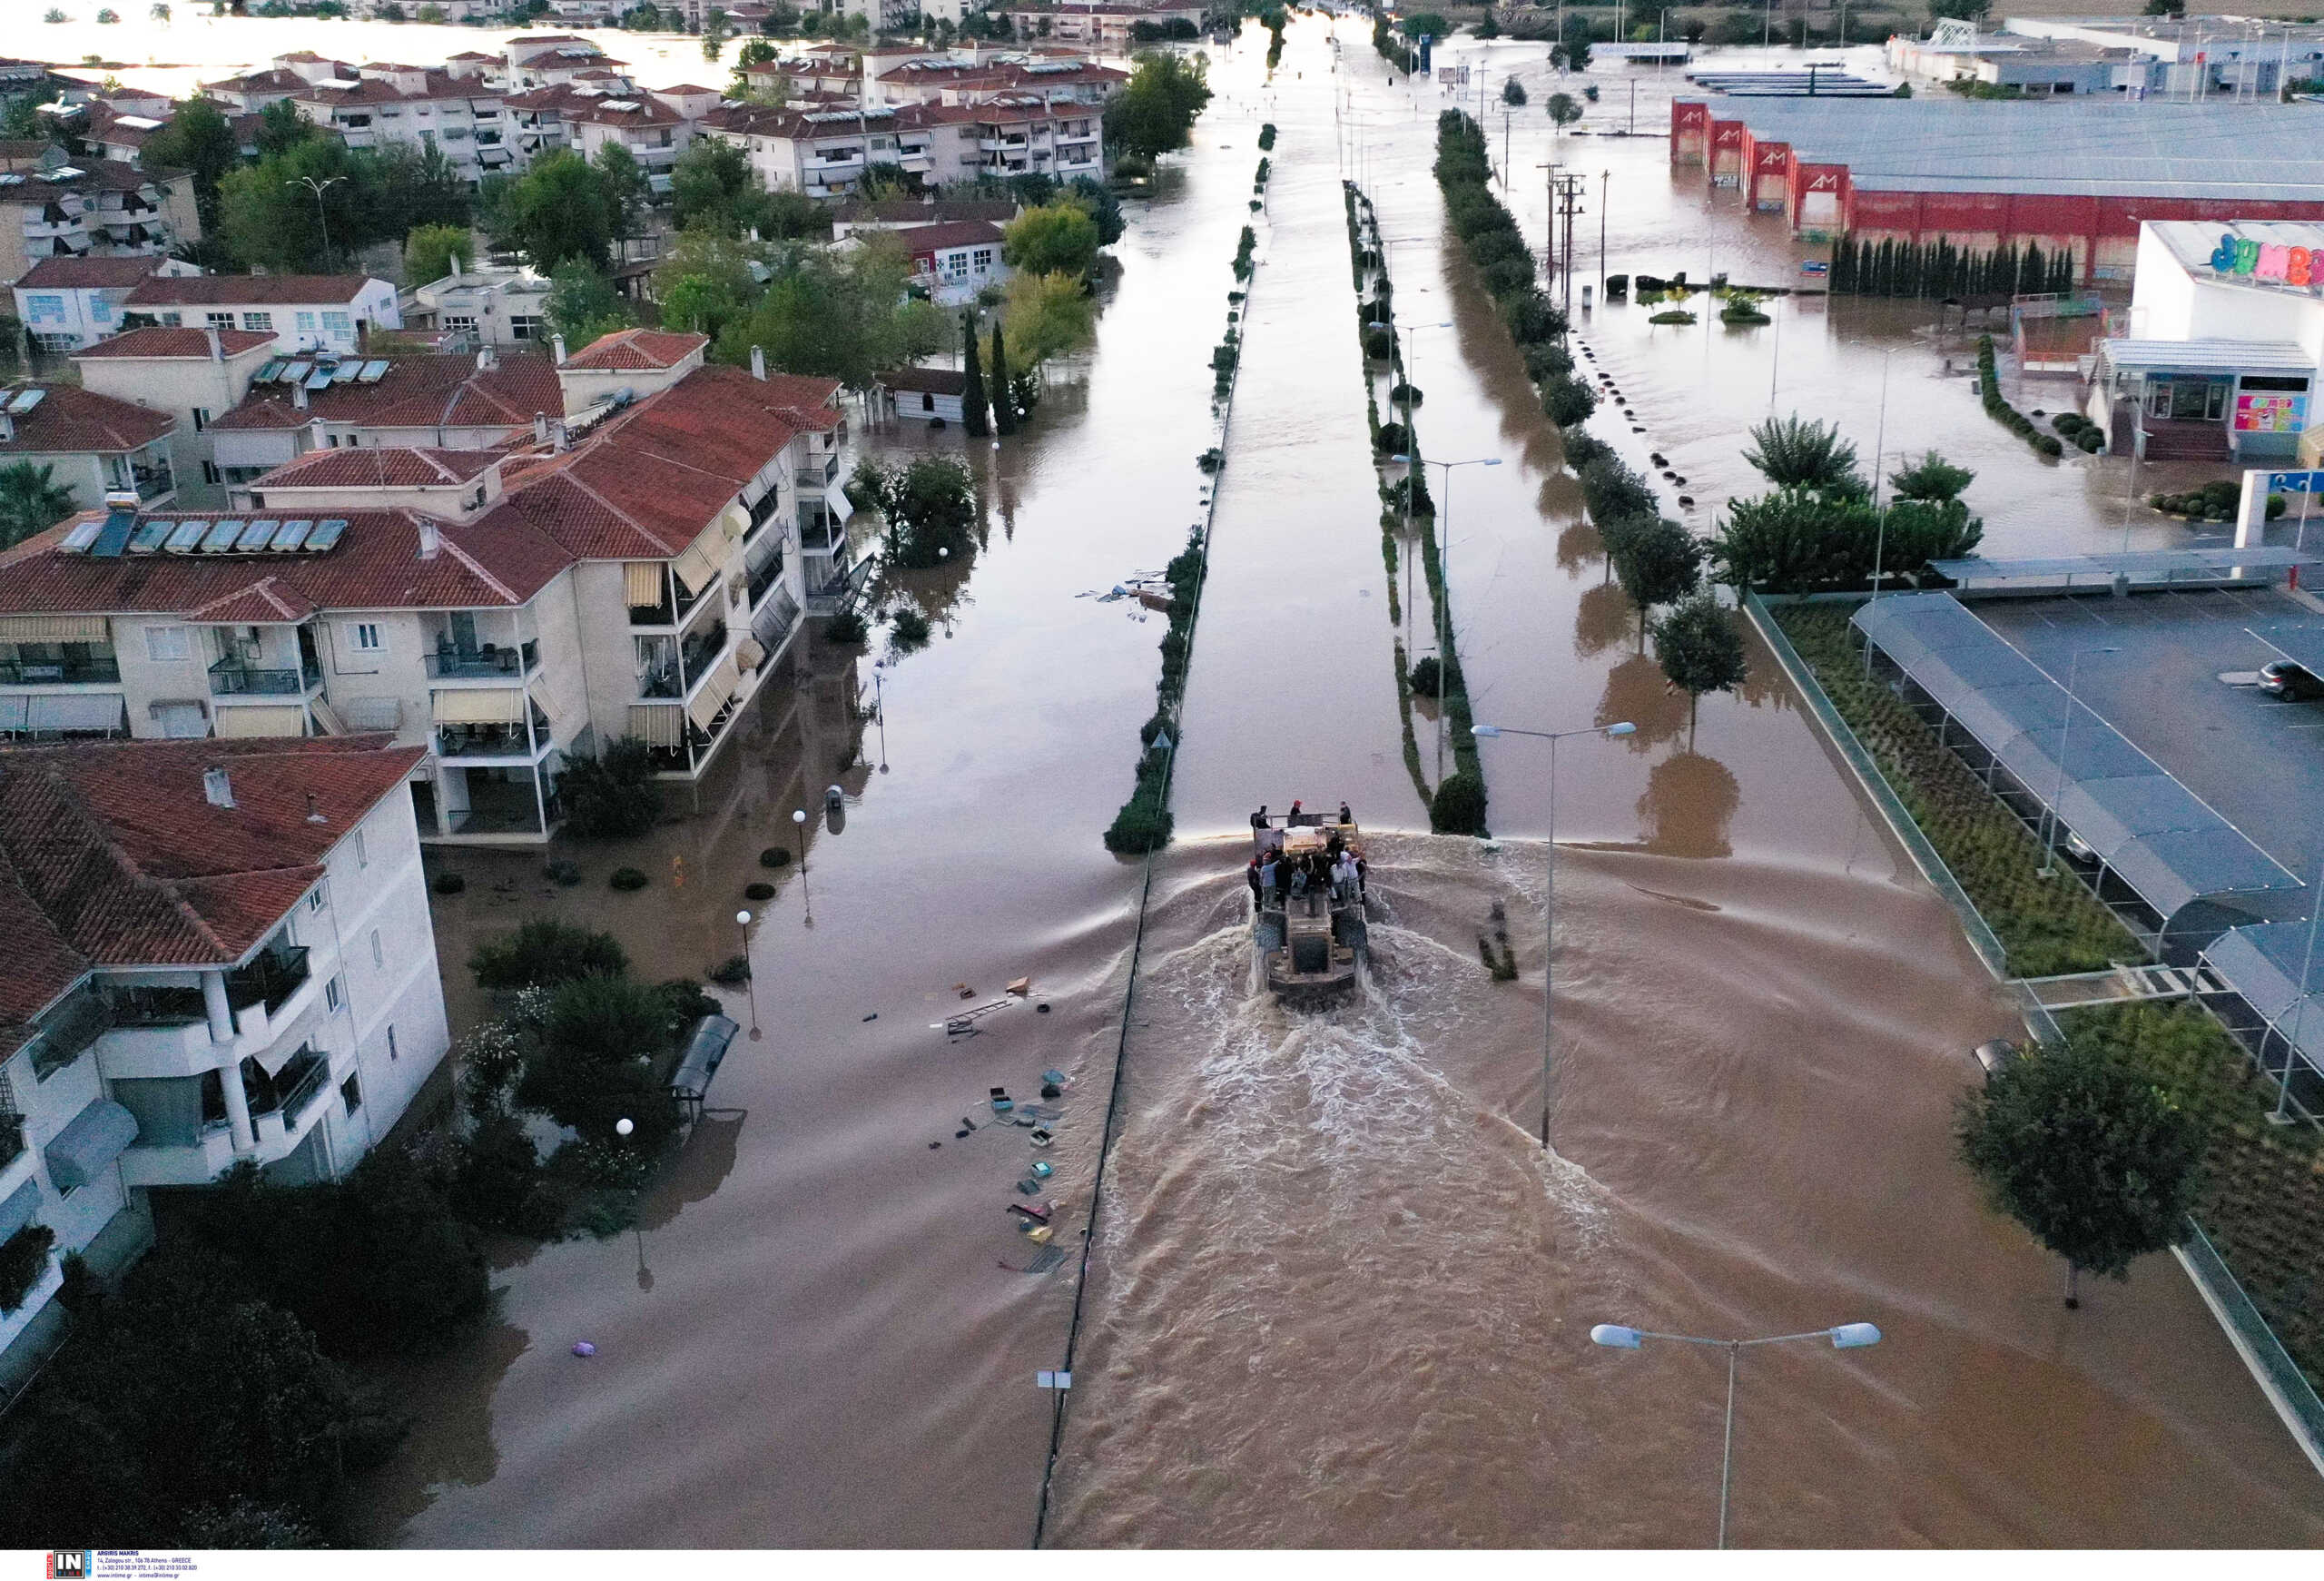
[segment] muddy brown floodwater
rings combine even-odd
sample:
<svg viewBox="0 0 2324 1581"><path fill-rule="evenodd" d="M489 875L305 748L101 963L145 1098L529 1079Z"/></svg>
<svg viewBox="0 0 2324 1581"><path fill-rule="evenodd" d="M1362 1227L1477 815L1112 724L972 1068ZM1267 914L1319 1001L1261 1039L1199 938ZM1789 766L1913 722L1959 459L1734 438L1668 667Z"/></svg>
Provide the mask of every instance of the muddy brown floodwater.
<svg viewBox="0 0 2324 1581"><path fill-rule="evenodd" d="M1875 1320L1889 1338L1870 1352L1761 1351L1743 1368L1734 1533L1746 1544L2306 1544L2324 1539L2316 1483L2175 1267L2155 1259L2065 1315L2053 1262L1974 1201L1946 1134L1973 1042L2008 1021L1950 920L1865 812L1767 665L1691 729L1635 639L1546 430L1461 263L1442 247L1428 175L1436 91L1389 87L1357 32L1335 72L1323 20L1300 18L1271 85L1258 33L1213 57L1217 98L1163 191L1133 207L1093 352L1052 390L1029 433L966 452L984 485L989 533L970 563L899 584L939 629L921 652L800 650L694 805L646 841L577 851L586 882L556 889L530 857L456 856L469 888L438 904L457 1016L480 1013L460 966L475 941L544 912L616 930L642 975L698 974L741 946L733 913L751 903L755 994L722 995L763 1037L736 1045L699 1126L628 1237L503 1250L498 1319L484 1335L399 1380L419 1427L356 1512L370 1541L414 1546L1019 1546L1029 1539L1052 1420L1033 1373L1064 1359L1074 1265L1038 1276L1003 1210L1031 1155L1013 1127L961 1128L996 1083L1028 1097L1048 1066L1067 1072L1053 1188L1068 1247L1086 1220L1137 915L1140 868L1100 849L1152 700L1161 621L1083 596L1162 564L1184 541L1210 422L1208 366L1264 118L1278 122L1275 184L1189 694L1177 846L1160 859L1128 1042L1125 1100L1046 1538L1065 1544L1707 1544L1712 1534L1719 1397L1713 1357L1589 1347L1596 1320L1734 1334ZM1419 353L1430 454L1503 453L1458 484L1451 570L1479 716L1535 727L1635 718L1628 744L1572 743L1561 766L1556 1152L1528 1140L1539 1105L1544 765L1511 740L1487 753L1501 848L1426 837L1403 764L1336 178L1335 97L1375 124L1367 150L1404 301L1457 325ZM1349 795L1374 837L1377 968L1359 1004L1296 1019L1252 994L1236 826L1251 802ZM1011 1004L955 1040L941 1023L1027 973L1051 1013ZM804 871L758 865L839 784L845 825L812 823ZM1500 902L1521 977L1492 983L1476 951ZM1695 437L1707 475L1740 425L1713 412ZM880 434L878 445L960 450L960 437ZM625 864L655 878L635 895L604 886Z"/></svg>
<svg viewBox="0 0 2324 1581"><path fill-rule="evenodd" d="M1951 1106L1975 1072L1966 1051L2011 1022L1950 917L1866 813L1757 645L1740 696L1707 699L1694 728L1636 637L1521 368L1442 226L1429 169L1439 92L1391 87L1356 28L1334 73L1324 23L1298 20L1271 91L1278 171L1322 159L1351 120L1366 124L1364 165L1396 258L1399 316L1454 325L1420 342L1421 441L1434 458L1503 457L1456 481L1449 545L1454 606L1478 717L1542 729L1634 719L1626 742L1571 742L1561 755L1556 1151L1528 1137L1541 1102L1542 846L1374 836L1374 973L1360 1003L1323 1016L1291 1016L1254 991L1234 816L1275 764L1276 785L1348 761L1341 720L1287 707L1239 743L1226 783L1181 786L1180 808L1209 814L1163 865L1125 1062L1126 1099L1049 1537L1059 1543L1169 1545L1709 1544L1715 1527L1721 1377L1717 1355L1677 1347L1611 1353L1586 1341L1595 1321L1738 1336L1876 1321L1886 1343L1844 1355L1803 1345L1752 1354L1741 1373L1733 1539L1744 1545L2311 1545L2324 1540L2319 1485L2178 1268L2159 1257L2069 1315L2054 1262L1980 1203L1951 1151ZM1248 452L1340 410L1354 320L1344 238L1277 186L1267 272L1315 282L1295 301L1320 389L1289 410L1238 401ZM1368 474L1351 493L1334 479L1239 517L1223 493L1209 598L1250 597L1273 567L1234 533L1344 545L1381 579ZM1259 650L1203 629L1189 691L1188 741L1237 714ZM1547 825L1546 763L1513 739L1486 748L1496 830L1535 835ZM1732 414L1688 371L1701 449L1732 454L1764 404ZM1493 983L1477 954L1498 901L1517 949L1519 982ZM1645 165L1650 212L1682 211L1699 195ZM1351 613L1331 647L1369 666L1377 628ZM1934 407L1915 414L1915 439L1955 448ZM1360 436L1314 436L1364 467Z"/></svg>

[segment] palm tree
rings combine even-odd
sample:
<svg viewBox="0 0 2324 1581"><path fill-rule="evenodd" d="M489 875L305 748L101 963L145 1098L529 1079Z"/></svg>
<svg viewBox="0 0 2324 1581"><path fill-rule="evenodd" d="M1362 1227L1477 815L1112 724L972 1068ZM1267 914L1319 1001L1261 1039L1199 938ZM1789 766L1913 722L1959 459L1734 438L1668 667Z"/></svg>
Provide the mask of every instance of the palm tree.
<svg viewBox="0 0 2324 1581"><path fill-rule="evenodd" d="M0 547L11 546L46 529L74 512L75 506L69 489L54 481L51 465L22 461L0 468Z"/></svg>
<svg viewBox="0 0 2324 1581"><path fill-rule="evenodd" d="M1768 419L1749 430L1756 448L1745 450L1742 459L1779 488L1798 488L1858 493L1866 491L1856 473L1856 453L1853 445L1841 439L1837 427L1803 420L1795 414L1787 419Z"/></svg>

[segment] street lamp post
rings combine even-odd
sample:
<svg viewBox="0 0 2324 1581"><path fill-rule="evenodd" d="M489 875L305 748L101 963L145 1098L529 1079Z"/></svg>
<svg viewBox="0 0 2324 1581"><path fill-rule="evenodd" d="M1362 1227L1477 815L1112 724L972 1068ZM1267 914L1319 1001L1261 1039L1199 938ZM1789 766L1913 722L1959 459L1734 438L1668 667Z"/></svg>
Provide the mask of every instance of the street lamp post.
<svg viewBox="0 0 2324 1581"><path fill-rule="evenodd" d="M1649 1331L1621 1325L1598 1324L1590 1330L1592 1343L1618 1349L1640 1349L1644 1340L1656 1339L1723 1349L1728 1354L1728 1384L1717 1547L1725 1549L1731 1477L1736 1370L1740 1349L1807 1339L1828 1339L1834 1349L1843 1349L1870 1347L1880 1342L1883 1337L1876 1326L1867 1322L1855 1322L1818 1330L1737 1340L1711 1339Z"/></svg>
<svg viewBox="0 0 2324 1581"><path fill-rule="evenodd" d="M1411 538L1412 534L1413 469L1407 465L1403 492L1403 550L1406 559L1407 581L1404 603L1406 610L1411 608L1413 594ZM1403 360L1403 381L1407 391L1403 407L1403 430L1408 453L1414 444L1412 426L1411 396L1416 375L1416 359ZM1399 322L1395 327L1416 336L1421 332L1452 327L1451 320L1431 324L1409 324ZM1389 244L1384 238L1382 245L1384 253ZM1399 344L1398 356L1402 359L1402 350Z"/></svg>
<svg viewBox="0 0 2324 1581"><path fill-rule="evenodd" d="M328 272L330 262L330 252L323 195L328 187L347 180L342 176L329 177L319 182L311 176L286 180L283 184L287 186L304 185L311 192L317 203L319 226L322 244L324 268Z"/></svg>
<svg viewBox="0 0 2324 1581"><path fill-rule="evenodd" d="M1553 909L1555 861L1556 746L1560 740L1578 735L1598 735L1611 738L1633 735L1637 727L1633 722L1624 721L1600 726L1583 727L1559 732L1542 732L1481 724L1471 726L1475 736L1491 739L1507 736L1527 736L1550 742L1549 833L1545 860L1545 886L1543 909L1545 942L1542 1067L1543 1089L1540 1139L1543 1149L1549 1148L1553 1033Z"/></svg>
<svg viewBox="0 0 2324 1581"><path fill-rule="evenodd" d="M2044 855L2039 876L2049 878L2053 871L2054 839L2057 825L2056 805L2063 794L2068 773L2067 759L2075 700L2079 662L2088 654L2120 654L2120 647L2105 646L2076 649L2070 662L2066 696L2066 714L2062 730L2057 774L2054 777L2054 793L2045 812L2045 833L2043 839Z"/></svg>
<svg viewBox="0 0 2324 1581"><path fill-rule="evenodd" d="M1502 460L1498 457L1450 461L1428 461L1410 452L1391 457L1394 462L1444 468L1444 497L1437 517L1440 542L1439 591L1436 598L1438 682L1436 732L1436 774L1440 787L1444 777L1445 703L1447 689L1449 610L1450 478L1452 469L1468 466L1499 466ZM1406 438L1409 445L1411 436L1408 429Z"/></svg>
<svg viewBox="0 0 2324 1581"><path fill-rule="evenodd" d="M759 1041L763 1036L759 1023L755 993L755 973L750 964L750 929L753 914L746 908L735 913L735 920L741 934L742 953L746 971L751 1014L750 1034L753 1041Z"/></svg>

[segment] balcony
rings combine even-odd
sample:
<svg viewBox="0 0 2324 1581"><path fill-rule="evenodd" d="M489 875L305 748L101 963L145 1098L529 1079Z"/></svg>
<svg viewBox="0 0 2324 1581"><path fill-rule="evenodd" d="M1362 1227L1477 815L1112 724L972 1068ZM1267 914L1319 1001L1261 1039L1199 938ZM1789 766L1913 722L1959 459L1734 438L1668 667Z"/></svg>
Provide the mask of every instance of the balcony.
<svg viewBox="0 0 2324 1581"><path fill-rule="evenodd" d="M723 618L690 634L681 643L681 662L689 684L698 683L726 646L728 628Z"/></svg>
<svg viewBox="0 0 2324 1581"><path fill-rule="evenodd" d="M115 1028L137 1030L167 1029L206 1023L207 1013L202 992L199 987L135 987L113 990L109 996L113 1010L113 1023Z"/></svg>
<svg viewBox="0 0 2324 1581"><path fill-rule="evenodd" d="M106 1031L111 1023L111 1009L97 993L84 991L49 1015L25 1045L30 1047L35 1077L43 1081L74 1063Z"/></svg>
<svg viewBox="0 0 2324 1581"><path fill-rule="evenodd" d="M448 762L471 759L530 761L551 746L551 733L545 721L537 721L529 739L523 725L444 725L437 726L432 739L438 756Z"/></svg>
<svg viewBox="0 0 2324 1581"><path fill-rule="evenodd" d="M118 659L111 653L51 660L0 660L0 685L59 684L113 684L121 681Z"/></svg>
<svg viewBox="0 0 2324 1581"><path fill-rule="evenodd" d="M799 488L821 492L838 478L839 458L834 452L820 465L812 465L797 468L794 479Z"/></svg>
<svg viewBox="0 0 2324 1581"><path fill-rule="evenodd" d="M262 1004L270 1020L309 980L309 948L302 946L284 946L268 950L244 967L226 973L226 989L230 1005L237 1012Z"/></svg>
<svg viewBox="0 0 2324 1581"><path fill-rule="evenodd" d="M330 1072L329 1058L304 1045L271 1079L254 1066L245 1066L244 1082L253 1120L279 1114L286 1132L297 1129L328 1083Z"/></svg>
<svg viewBox="0 0 2324 1581"><path fill-rule="evenodd" d="M769 558L764 564L750 571L748 581L748 606L753 609L757 607L769 588L781 580L783 572L785 558L779 550Z"/></svg>
<svg viewBox="0 0 2324 1581"><path fill-rule="evenodd" d="M319 667L306 666L296 669L253 667L231 659L219 661L209 668L211 691L213 696L297 696L320 687L322 678Z"/></svg>
<svg viewBox="0 0 2324 1581"><path fill-rule="evenodd" d="M25 1116L11 1112L0 1112L0 1170L4 1170L24 1152L25 1145L24 1139Z"/></svg>
<svg viewBox="0 0 2324 1581"><path fill-rule="evenodd" d="M538 640L528 640L510 648L487 644L477 651L461 651L445 643L426 657L426 673L431 680L464 679L503 680L531 676L538 667Z"/></svg>

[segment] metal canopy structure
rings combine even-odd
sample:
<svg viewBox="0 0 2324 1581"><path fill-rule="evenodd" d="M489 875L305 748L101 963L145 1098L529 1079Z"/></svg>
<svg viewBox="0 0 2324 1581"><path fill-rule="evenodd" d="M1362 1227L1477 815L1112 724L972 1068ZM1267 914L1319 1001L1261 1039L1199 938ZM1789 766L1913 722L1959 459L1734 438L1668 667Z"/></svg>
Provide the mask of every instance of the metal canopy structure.
<svg viewBox="0 0 2324 1581"><path fill-rule="evenodd" d="M1861 607L1851 622L2029 794L2085 845L2162 918L2166 932L2171 918L2197 900L2301 887L2301 882L2093 710L2074 701L2050 677L1947 593L1886 597Z"/></svg>
<svg viewBox="0 0 2324 1581"><path fill-rule="evenodd" d="M2024 582L2073 586L2077 578L2110 582L2122 576L2137 585L2153 586L2186 582L2215 582L2232 576L2280 572L2292 567L2324 564L2324 552L2278 545L2221 546L2069 557L1997 559L1978 556L1929 562L1933 570L1961 585Z"/></svg>
<svg viewBox="0 0 2324 1581"><path fill-rule="evenodd" d="M2164 372L2216 373L2262 372L2313 373L2316 360L2296 342L2211 339L2171 340L2109 339L2099 342L2099 356L2117 371L2134 373Z"/></svg>
<svg viewBox="0 0 2324 1581"><path fill-rule="evenodd" d="M2287 921L2254 924L2230 930L2210 943L2202 957L2261 1018L2270 1033L2281 1035L2313 1070L2324 1074L2324 961L2308 969L2308 924ZM2265 1064L2268 1053L2264 1040L2259 1056Z"/></svg>

